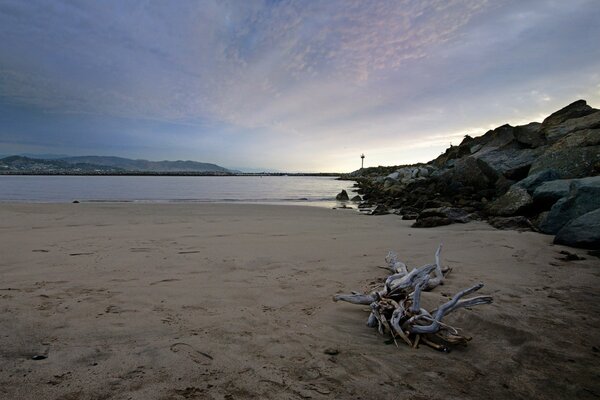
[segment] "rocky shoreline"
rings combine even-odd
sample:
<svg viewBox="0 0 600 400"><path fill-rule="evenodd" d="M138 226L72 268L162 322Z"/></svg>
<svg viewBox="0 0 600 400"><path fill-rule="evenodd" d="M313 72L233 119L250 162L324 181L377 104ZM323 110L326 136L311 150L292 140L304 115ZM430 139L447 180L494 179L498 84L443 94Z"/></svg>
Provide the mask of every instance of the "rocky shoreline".
<svg viewBox="0 0 600 400"><path fill-rule="evenodd" d="M467 135L459 146L452 146L436 159L424 164L390 167L365 168L346 175L344 179L356 180L359 194L364 198L359 208L370 208L373 214L394 213L407 220L416 220L412 227L430 227L483 219L498 229L532 230L555 235L554 243L596 250L600 248L600 159L600 110L592 108L583 100L579 100L550 115L541 123L536 122L514 127L507 124L474 138Z"/></svg>

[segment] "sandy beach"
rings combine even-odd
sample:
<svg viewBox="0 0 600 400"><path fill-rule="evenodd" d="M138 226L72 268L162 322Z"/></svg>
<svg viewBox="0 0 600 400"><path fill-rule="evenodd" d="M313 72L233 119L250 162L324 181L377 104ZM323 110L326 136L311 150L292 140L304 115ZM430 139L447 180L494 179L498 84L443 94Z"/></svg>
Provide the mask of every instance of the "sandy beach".
<svg viewBox="0 0 600 400"><path fill-rule="evenodd" d="M551 244L552 237L531 232L499 231L481 222L419 230L394 215L366 217L351 210L334 210L306 207L226 204L81 204L1 204L0 214L0 398L5 399L457 399L499 399L564 398L597 399L600 395L600 260L577 250ZM367 326L365 307L331 301L338 292L363 291L386 275L384 256L394 249L411 268L433 261L434 250L443 241L442 262L453 268L444 286L424 295L426 308L433 308L455 292L480 281L486 283L480 294L492 294L495 303L448 315L447 322L464 329L474 340L446 355L424 346L417 349L386 344L386 339ZM569 250L587 258L581 261L561 261L560 250ZM326 354L325 349L337 349L338 355Z"/></svg>

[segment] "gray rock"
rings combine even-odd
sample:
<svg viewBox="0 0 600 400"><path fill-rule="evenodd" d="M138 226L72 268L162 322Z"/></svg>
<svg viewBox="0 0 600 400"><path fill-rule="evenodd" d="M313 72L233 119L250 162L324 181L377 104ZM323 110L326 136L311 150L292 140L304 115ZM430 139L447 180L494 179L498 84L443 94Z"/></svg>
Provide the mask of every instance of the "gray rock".
<svg viewBox="0 0 600 400"><path fill-rule="evenodd" d="M541 128L541 123L533 122L526 125L520 126L516 126L514 130L514 135L517 142L529 148L536 148L541 146L545 144L545 137L544 133Z"/></svg>
<svg viewBox="0 0 600 400"><path fill-rule="evenodd" d="M563 228L559 230L554 240L554 243L583 248L594 249L600 249L600 209L598 209L584 214L567 223Z"/></svg>
<svg viewBox="0 0 600 400"><path fill-rule="evenodd" d="M585 147L570 147L566 148L554 147L545 152L531 165L530 174L536 173L546 169L554 169L563 179L572 178L579 178L594 175L598 172L598 168L600 164L600 146L589 146Z"/></svg>
<svg viewBox="0 0 600 400"><path fill-rule="evenodd" d="M484 161L499 174L502 174L510 179L519 180L526 176L530 167L543 152L545 148L527 149L518 148L515 144L508 147L499 148L483 153L481 152L474 156Z"/></svg>
<svg viewBox="0 0 600 400"><path fill-rule="evenodd" d="M527 190L514 184L506 193L491 203L486 208L486 210L489 214L497 216L510 216L524 212L532 205L533 201Z"/></svg>
<svg viewBox="0 0 600 400"><path fill-rule="evenodd" d="M570 189L568 196L557 201L552 207L547 217L540 225L540 230L545 233L555 234L571 221L589 212L600 208L600 176L583 179L575 180L571 182Z"/></svg>
<svg viewBox="0 0 600 400"><path fill-rule="evenodd" d="M569 119L582 117L588 115L597 111L588 105L585 100L578 100L557 111L553 113L544 120L541 127L544 130L553 126L558 125Z"/></svg>
<svg viewBox="0 0 600 400"><path fill-rule="evenodd" d="M533 200L535 208L544 209L548 209L558 200L568 195L570 189L570 185L573 179L562 179L558 180L554 180L543 183L536 188L533 193Z"/></svg>
<svg viewBox="0 0 600 400"><path fill-rule="evenodd" d="M336 200L339 201L348 201L349 199L347 192L344 190L343 190L337 195L336 196Z"/></svg>
<svg viewBox="0 0 600 400"><path fill-rule="evenodd" d="M545 182L560 179L560 175L556 171L552 169L545 169L530 175L524 179L518 182L516 185L525 189L531 194L539 186Z"/></svg>
<svg viewBox="0 0 600 400"><path fill-rule="evenodd" d="M554 142L572 132L585 129L591 129L600 128L600 110L595 112L578 118L569 119L557 125L545 128L544 130L546 138L549 142Z"/></svg>
<svg viewBox="0 0 600 400"><path fill-rule="evenodd" d="M411 227L433 227L447 225L453 224L451 219L442 217L437 216L432 216L424 218L418 218L416 222Z"/></svg>
<svg viewBox="0 0 600 400"><path fill-rule="evenodd" d="M381 205L378 205L368 214L373 215L384 215L389 214L389 211L387 207L383 205L379 204Z"/></svg>
<svg viewBox="0 0 600 400"><path fill-rule="evenodd" d="M505 230L513 230L526 231L533 230L533 226L531 222L526 217L522 216L515 216L511 217L493 217L488 220L489 224L493 226L498 229Z"/></svg>
<svg viewBox="0 0 600 400"><path fill-rule="evenodd" d="M469 214L468 212L460 208L452 207L447 207L443 207L433 208L424 209L419 215L419 219L423 218L436 217L447 218L453 222L460 223L465 223L470 221Z"/></svg>
<svg viewBox="0 0 600 400"><path fill-rule="evenodd" d="M353 202L361 202L362 200L361 196L359 195L357 195L351 198L352 203Z"/></svg>

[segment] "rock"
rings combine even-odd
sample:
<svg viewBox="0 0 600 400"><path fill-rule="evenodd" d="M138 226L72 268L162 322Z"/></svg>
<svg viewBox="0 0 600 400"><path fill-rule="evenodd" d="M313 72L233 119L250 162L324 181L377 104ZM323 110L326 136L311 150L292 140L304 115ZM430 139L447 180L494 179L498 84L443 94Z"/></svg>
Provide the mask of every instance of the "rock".
<svg viewBox="0 0 600 400"><path fill-rule="evenodd" d="M486 210L489 214L497 216L510 216L525 212L533 203L532 198L529 194L526 189L516 185L513 185L505 194L489 204L486 208Z"/></svg>
<svg viewBox="0 0 600 400"><path fill-rule="evenodd" d="M542 124L535 122L533 122L526 125L520 126L516 126L513 133L517 142L526 147L531 148L536 148L541 146L545 144L546 142L544 133L541 128Z"/></svg>
<svg viewBox="0 0 600 400"><path fill-rule="evenodd" d="M541 126L541 129L544 130L549 128L560 124L569 119L582 117L588 115L597 111L588 105L585 100L578 100L557 111L553 113L544 120Z"/></svg>
<svg viewBox="0 0 600 400"><path fill-rule="evenodd" d="M545 182L560 179L560 175L556 171L552 169L545 169L530 175L524 179L518 182L516 185L525 189L531 194L533 193L536 188Z"/></svg>
<svg viewBox="0 0 600 400"><path fill-rule="evenodd" d="M414 227L434 227L439 226L448 225L452 224L452 221L448 218L441 217L437 216L430 216L432 217L421 218L419 217L416 222L411 226Z"/></svg>
<svg viewBox="0 0 600 400"><path fill-rule="evenodd" d="M343 190L337 195L336 196L336 200L339 201L348 201L349 199L347 192L344 190Z"/></svg>
<svg viewBox="0 0 600 400"><path fill-rule="evenodd" d="M455 222L460 223L465 223L470 221L469 214L468 212L460 208L448 207L440 207L438 208L432 208L423 210L418 216L416 222L411 226L416 227L431 227L451 224Z"/></svg>
<svg viewBox="0 0 600 400"><path fill-rule="evenodd" d="M546 169L554 169L563 179L572 178L580 178L597 174L600 163L600 146L589 146L585 147L574 147L564 148L554 147L543 153L532 165L529 173L533 174Z"/></svg>
<svg viewBox="0 0 600 400"><path fill-rule="evenodd" d="M362 200L361 196L359 195L357 195L351 198L352 203L353 202L361 202Z"/></svg>
<svg viewBox="0 0 600 400"><path fill-rule="evenodd" d="M514 216L512 217L493 217L488 220L489 224L498 229L505 230L509 229L514 230L524 231L533 230L533 226L529 219L523 216Z"/></svg>
<svg viewBox="0 0 600 400"><path fill-rule="evenodd" d="M456 192L461 187L472 187L474 191L482 189L491 188L498 178L498 174L488 165L482 160L470 156L465 158L458 160L453 168L438 175L440 182L448 186L445 188L441 188L440 193L445 191Z"/></svg>
<svg viewBox="0 0 600 400"><path fill-rule="evenodd" d="M503 174L506 178L514 180L520 180L527 176L532 165L535 161L543 152L545 148L527 149L522 149L515 142L509 146L501 147L484 153L481 152L474 156L482 160L494 170L498 174Z"/></svg>
<svg viewBox="0 0 600 400"><path fill-rule="evenodd" d="M389 212L386 206L379 204L381 205L377 205L370 213L370 215L384 215L389 214Z"/></svg>
<svg viewBox="0 0 600 400"><path fill-rule="evenodd" d="M569 194L556 202L552 207L547 217L540 225L540 230L545 233L555 234L571 221L587 213L600 208L600 176L571 181Z"/></svg>
<svg viewBox="0 0 600 400"><path fill-rule="evenodd" d="M533 198L534 206L538 209L550 209L553 204L560 199L567 196L569 192L572 179L561 179L545 182L543 183L536 188L533 193Z"/></svg>
<svg viewBox="0 0 600 400"><path fill-rule="evenodd" d="M583 248L592 249L600 249L600 209L596 209L596 210L586 213L576 218L568 223L558 231L554 240L554 243Z"/></svg>
<svg viewBox="0 0 600 400"><path fill-rule="evenodd" d="M419 214L417 213L407 213L402 215L402 220L415 220L418 218Z"/></svg>
<svg viewBox="0 0 600 400"><path fill-rule="evenodd" d="M77 200L73 200L72 203L74 204L78 204L81 203Z"/></svg>
<svg viewBox="0 0 600 400"><path fill-rule="evenodd" d="M600 129L583 129L571 133L562 138L554 144L552 145L551 149L560 149L569 147L583 147L596 146L600 145Z"/></svg>
<svg viewBox="0 0 600 400"><path fill-rule="evenodd" d="M568 134L579 130L600 128L600 111L596 110L595 112L578 118L569 119L557 125L545 128L544 130L547 140L551 143L555 142Z"/></svg>

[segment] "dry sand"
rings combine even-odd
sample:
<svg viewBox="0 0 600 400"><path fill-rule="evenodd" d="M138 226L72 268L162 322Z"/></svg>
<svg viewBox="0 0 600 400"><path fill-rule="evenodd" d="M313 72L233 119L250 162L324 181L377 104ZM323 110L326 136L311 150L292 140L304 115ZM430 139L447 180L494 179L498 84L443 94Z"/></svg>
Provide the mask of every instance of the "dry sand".
<svg viewBox="0 0 600 400"><path fill-rule="evenodd" d="M561 246L552 246L550 236L496 230L481 222L430 229L414 229L396 216L368 217L350 211L299 207L217 204L1 204L0 213L0 399L336 399L361 399L598 398L600 394L600 260L578 250L587 260L569 262L558 260ZM387 273L381 268L388 250L395 249L410 266L431 262L439 241L445 244L442 260L453 268L445 285L426 295L429 308L445 300L443 296L480 281L486 284L480 293L494 295L494 304L456 312L446 320L474 337L468 346L443 354L424 346L417 349L387 345L374 329L367 328L365 307L331 302L332 294L364 289ZM339 348L339 355L324 354L326 348ZM38 361L30 359L35 354L48 356Z"/></svg>

